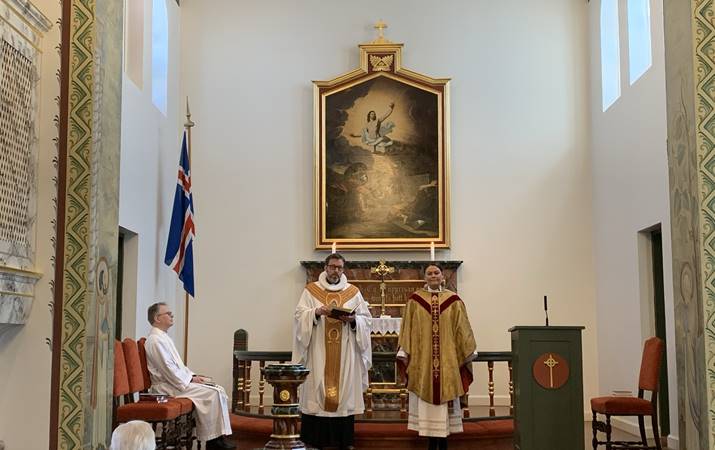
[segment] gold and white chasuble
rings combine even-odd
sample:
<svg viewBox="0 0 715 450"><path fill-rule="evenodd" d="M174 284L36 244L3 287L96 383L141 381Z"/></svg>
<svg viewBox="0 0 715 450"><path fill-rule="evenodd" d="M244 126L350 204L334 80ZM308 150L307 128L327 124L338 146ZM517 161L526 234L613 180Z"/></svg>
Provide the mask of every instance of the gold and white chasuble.
<svg viewBox="0 0 715 450"><path fill-rule="evenodd" d="M372 365L370 313L366 302L356 287L348 283L344 274L338 284L332 285L327 282L324 271L317 282L308 284L304 290L295 311L292 362L302 364L311 371L305 382L299 388L301 413L326 417L342 417L364 413L363 392L368 388L368 371ZM355 309L356 320L354 329L350 324L323 315L316 319L315 310L324 305Z"/></svg>
<svg viewBox="0 0 715 450"><path fill-rule="evenodd" d="M444 437L463 430L459 398L467 392L472 381L471 362L475 354L476 344L463 301L454 292L447 290L436 291L421 289L412 294L406 305L398 344L400 349L397 356L409 356L407 371L409 398L408 428L417 431L424 436Z"/></svg>

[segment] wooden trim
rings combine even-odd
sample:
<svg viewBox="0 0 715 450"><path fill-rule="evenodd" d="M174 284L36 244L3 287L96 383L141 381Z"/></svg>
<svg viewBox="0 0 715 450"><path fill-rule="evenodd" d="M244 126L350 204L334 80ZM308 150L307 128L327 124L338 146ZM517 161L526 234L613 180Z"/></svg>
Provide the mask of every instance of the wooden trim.
<svg viewBox="0 0 715 450"><path fill-rule="evenodd" d="M59 428L59 395L63 302L64 257L65 237L65 217L67 182L67 155L69 104L70 35L71 27L71 16L73 1L65 0L62 4L61 22L60 69L60 90L58 148L58 169L56 233L53 309L51 383L49 442L49 450L58 450Z"/></svg>

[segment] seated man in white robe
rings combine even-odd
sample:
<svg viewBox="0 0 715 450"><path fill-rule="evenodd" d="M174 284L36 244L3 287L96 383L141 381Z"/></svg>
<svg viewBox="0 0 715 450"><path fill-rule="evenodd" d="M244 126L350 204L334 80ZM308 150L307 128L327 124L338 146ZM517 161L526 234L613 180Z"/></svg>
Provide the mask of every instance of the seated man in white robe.
<svg viewBox="0 0 715 450"><path fill-rule="evenodd" d="M371 339L371 316L366 302L356 287L348 283L344 271L345 260L340 254L331 254L326 259L325 269L317 282L308 284L304 290L296 309L294 317L294 341L292 357L293 362L305 365L311 372L300 388L299 395L301 414L301 440L308 445L319 449L330 446L344 450L353 448L354 434L354 416L364 412L363 392L368 388L368 371L372 364Z"/></svg>
<svg viewBox="0 0 715 450"><path fill-rule="evenodd" d="M185 366L173 342L166 332L173 324L173 314L164 303L159 302L148 308L148 320L153 327L145 343L147 363L151 378L153 392L182 397L190 398L195 405L197 439L205 441L207 450L218 449L232 449L236 446L223 437L232 435L228 411L228 398L223 388L212 384L208 378L195 374Z"/></svg>

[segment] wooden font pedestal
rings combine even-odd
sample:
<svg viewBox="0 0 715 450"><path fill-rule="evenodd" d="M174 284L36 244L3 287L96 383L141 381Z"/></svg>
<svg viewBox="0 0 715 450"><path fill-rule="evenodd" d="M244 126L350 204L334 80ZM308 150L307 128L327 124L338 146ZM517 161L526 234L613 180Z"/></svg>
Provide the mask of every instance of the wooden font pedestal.
<svg viewBox="0 0 715 450"><path fill-rule="evenodd" d="M273 364L261 369L266 380L273 388L273 405L270 412L273 417L273 432L270 440L263 449L298 450L307 450L305 445L301 440L298 431L298 424L300 415L297 387L304 382L309 372L302 364Z"/></svg>

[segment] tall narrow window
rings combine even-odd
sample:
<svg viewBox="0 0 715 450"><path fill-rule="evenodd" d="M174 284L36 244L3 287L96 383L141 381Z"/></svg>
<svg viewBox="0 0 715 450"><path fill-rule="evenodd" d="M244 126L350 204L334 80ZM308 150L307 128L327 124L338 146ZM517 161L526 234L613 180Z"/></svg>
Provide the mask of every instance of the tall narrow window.
<svg viewBox="0 0 715 450"><path fill-rule="evenodd" d="M124 62L125 71L129 78L141 90L143 86L143 66L144 34L144 0L127 0L125 3L125 9Z"/></svg>
<svg viewBox="0 0 715 450"><path fill-rule="evenodd" d="M152 7L152 100L154 104L162 113L166 114L167 108L167 92L168 86L167 82L168 72L168 21L166 0L153 0Z"/></svg>
<svg viewBox="0 0 715 450"><path fill-rule="evenodd" d="M620 63L619 38L618 0L602 0L601 4L600 27L601 59L602 105L602 110L605 111L620 97Z"/></svg>
<svg viewBox="0 0 715 450"><path fill-rule="evenodd" d="M628 29L629 51L629 72L630 84L634 83L652 66L651 39L650 16L649 0L628 0Z"/></svg>

